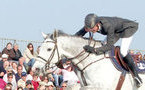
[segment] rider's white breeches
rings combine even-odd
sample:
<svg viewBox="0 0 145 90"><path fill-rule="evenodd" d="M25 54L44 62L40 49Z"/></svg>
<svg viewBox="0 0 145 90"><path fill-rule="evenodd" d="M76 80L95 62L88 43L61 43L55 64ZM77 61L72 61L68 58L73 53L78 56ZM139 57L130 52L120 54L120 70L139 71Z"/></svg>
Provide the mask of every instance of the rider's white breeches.
<svg viewBox="0 0 145 90"><path fill-rule="evenodd" d="M128 53L128 50L131 43L133 37L132 36L127 38L122 38L121 46L120 51L124 58Z"/></svg>

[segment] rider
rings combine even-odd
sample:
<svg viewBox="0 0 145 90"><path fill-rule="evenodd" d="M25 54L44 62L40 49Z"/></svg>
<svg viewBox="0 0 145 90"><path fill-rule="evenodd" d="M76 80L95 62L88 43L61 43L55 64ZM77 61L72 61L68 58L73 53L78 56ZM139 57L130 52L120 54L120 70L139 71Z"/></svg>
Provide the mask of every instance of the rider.
<svg viewBox="0 0 145 90"><path fill-rule="evenodd" d="M128 66L130 70L134 77L133 77L136 83L137 87L140 87L142 85L142 81L137 72L135 62L134 62L132 57L131 56L128 52L129 47L132 39L133 34L137 31L138 27L138 23L137 23L133 21L116 17L98 17L97 15L93 14L88 14L85 18L85 24L83 28L74 35L80 36L84 36L87 32L92 33L98 32L99 33L107 36L107 43L104 45L98 48L94 48L88 45L86 45L82 48L86 49L84 50L90 53L96 53L94 54L99 55L105 53L107 51L111 50L115 43L121 38L122 38L121 48L120 51L124 61Z"/></svg>

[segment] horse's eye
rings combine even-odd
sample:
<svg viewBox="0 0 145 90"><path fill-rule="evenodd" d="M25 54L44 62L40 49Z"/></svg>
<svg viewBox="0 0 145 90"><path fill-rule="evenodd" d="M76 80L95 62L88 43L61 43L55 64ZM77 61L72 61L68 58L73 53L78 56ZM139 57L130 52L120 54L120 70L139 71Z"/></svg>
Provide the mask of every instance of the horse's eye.
<svg viewBox="0 0 145 90"><path fill-rule="evenodd" d="M47 51L51 51L51 48L48 48Z"/></svg>

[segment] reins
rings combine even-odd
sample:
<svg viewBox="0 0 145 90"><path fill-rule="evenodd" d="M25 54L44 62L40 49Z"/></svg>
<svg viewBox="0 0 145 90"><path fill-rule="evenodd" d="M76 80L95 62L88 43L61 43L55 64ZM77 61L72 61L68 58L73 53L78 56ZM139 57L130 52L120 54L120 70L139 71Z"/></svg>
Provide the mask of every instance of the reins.
<svg viewBox="0 0 145 90"><path fill-rule="evenodd" d="M55 39L54 42L52 41L48 41L46 42L50 42L54 43L55 45L53 50L50 56L45 65L45 69L47 69L48 67L48 69L52 67L49 67L49 65L53 57L54 57L55 51L57 51L58 60L58 62L60 58L58 48L57 43L57 39ZM40 56L40 58L41 58L41 57ZM46 61L46 60L45 59L45 61Z"/></svg>
<svg viewBox="0 0 145 90"><path fill-rule="evenodd" d="M81 73L82 79L83 82L85 86L87 85L86 78L85 80L84 74L84 70L91 65L92 65L92 64L104 59L105 58L112 58L110 57L105 57L105 53L104 56L104 57L90 63L81 70L78 66L78 64L79 64L84 61L88 56L89 58L90 53L88 53L85 57L78 62L79 63L74 64L74 66L76 66ZM46 42L51 42L55 44L54 48L49 58L47 59L49 60L46 60L42 58L42 60L44 60L46 62L45 67L45 69L50 68L51 68L49 65L52 60L53 56L54 58L55 51L57 51L58 58L58 62L60 58L59 53L58 47L57 44L57 39L53 40L55 41L48 41ZM85 54L86 53L85 50L82 50L81 52L72 58L67 58L72 60L73 59L79 58ZM90 40L88 42L89 47L90 46L93 39L93 32L92 35L90 32L89 34ZM96 41L93 46L94 48L96 44Z"/></svg>

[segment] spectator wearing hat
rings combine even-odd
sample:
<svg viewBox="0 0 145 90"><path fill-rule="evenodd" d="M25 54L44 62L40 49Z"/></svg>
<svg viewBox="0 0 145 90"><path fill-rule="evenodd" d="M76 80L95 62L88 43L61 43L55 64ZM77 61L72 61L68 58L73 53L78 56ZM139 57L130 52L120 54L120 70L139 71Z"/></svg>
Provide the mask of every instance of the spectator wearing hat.
<svg viewBox="0 0 145 90"><path fill-rule="evenodd" d="M2 54L2 60L0 60L0 67L3 66L3 63L8 60L8 55L6 54Z"/></svg>
<svg viewBox="0 0 145 90"><path fill-rule="evenodd" d="M46 90L54 90L55 87L54 86L52 82L48 82L45 86L46 86Z"/></svg>
<svg viewBox="0 0 145 90"><path fill-rule="evenodd" d="M33 77L32 83L34 87L34 90L38 90L37 89L39 85L39 82L37 80L39 76L36 72L35 74L34 72Z"/></svg>
<svg viewBox="0 0 145 90"><path fill-rule="evenodd" d="M17 83L18 85L18 87L22 87L24 89L26 86L26 79L27 73L26 72L22 72L21 75L21 79L17 81L19 82Z"/></svg>
<svg viewBox="0 0 145 90"><path fill-rule="evenodd" d="M8 55L8 60L13 60L11 59L15 57L15 55L12 49L12 43L7 43L6 47L3 49L2 54L4 54L4 53Z"/></svg>
<svg viewBox="0 0 145 90"><path fill-rule="evenodd" d="M31 80L27 80L26 83L26 85L25 90L29 90L30 88L34 88L33 87Z"/></svg>
<svg viewBox="0 0 145 90"><path fill-rule="evenodd" d="M70 58L69 60L66 56L63 60L63 68L66 68L72 64Z"/></svg>

